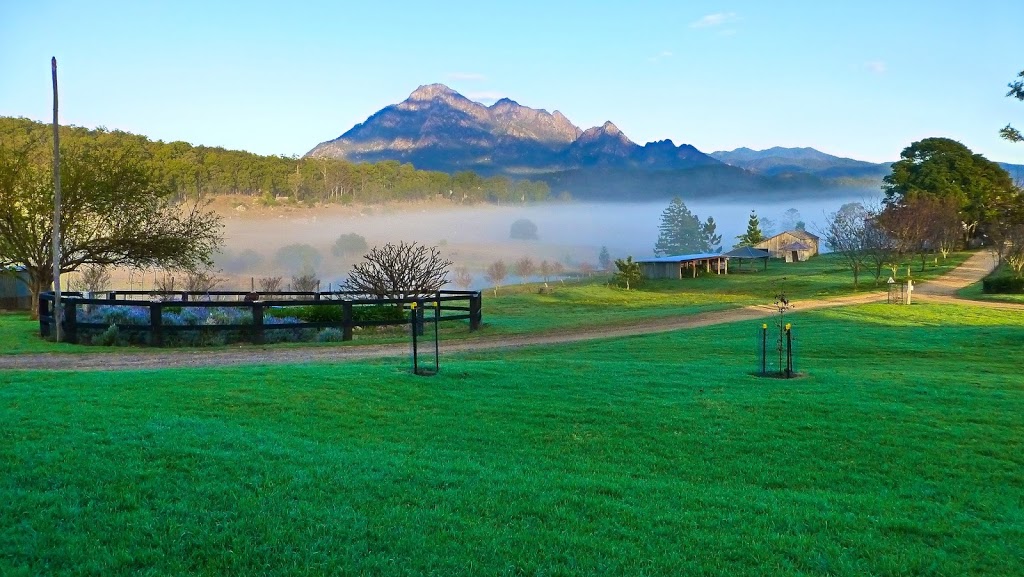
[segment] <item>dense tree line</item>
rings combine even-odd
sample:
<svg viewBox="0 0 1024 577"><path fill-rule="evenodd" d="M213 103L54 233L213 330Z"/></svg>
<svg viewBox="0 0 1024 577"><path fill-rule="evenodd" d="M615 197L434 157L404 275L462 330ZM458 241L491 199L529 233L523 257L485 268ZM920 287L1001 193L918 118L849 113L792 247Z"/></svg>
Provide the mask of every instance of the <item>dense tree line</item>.
<svg viewBox="0 0 1024 577"><path fill-rule="evenodd" d="M511 179L504 176L482 177L472 172L448 173L415 169L411 164L388 161L376 163L353 163L336 159L265 156L217 147L196 146L180 141L168 143L121 131L100 128L92 130L79 127L62 127L62 138L68 137L93 140L97 146L114 150L131 150L150 165L162 185L180 199L232 194L260 197L270 204L283 197L305 203L377 203L392 200L414 200L441 197L460 203L492 202L503 203L539 201L550 197L550 189L545 182ZM11 150L51 139L51 126L23 118L0 117L0 140Z"/></svg>

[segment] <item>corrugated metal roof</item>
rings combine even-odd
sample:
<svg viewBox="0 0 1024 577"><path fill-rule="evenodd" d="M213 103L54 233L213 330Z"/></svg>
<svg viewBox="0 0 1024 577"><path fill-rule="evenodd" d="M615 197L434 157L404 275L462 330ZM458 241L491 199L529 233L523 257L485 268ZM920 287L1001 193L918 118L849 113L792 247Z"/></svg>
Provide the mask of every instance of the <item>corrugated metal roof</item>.
<svg viewBox="0 0 1024 577"><path fill-rule="evenodd" d="M696 254L682 255L659 257L637 260L634 262L643 263L673 263L721 257L726 256L720 253L700 253Z"/></svg>

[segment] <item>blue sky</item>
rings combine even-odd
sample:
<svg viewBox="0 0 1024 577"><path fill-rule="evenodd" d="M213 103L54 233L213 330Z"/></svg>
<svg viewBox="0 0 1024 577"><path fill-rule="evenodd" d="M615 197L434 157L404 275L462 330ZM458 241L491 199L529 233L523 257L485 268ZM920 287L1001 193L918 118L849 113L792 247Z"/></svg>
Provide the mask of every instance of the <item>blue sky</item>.
<svg viewBox="0 0 1024 577"><path fill-rule="evenodd" d="M52 113L49 57L58 57L62 123L124 130L167 141L178 140L268 154L301 155L320 142L339 135L384 106L401 101L419 85L439 82L485 104L505 95L528 107L559 110L582 129L611 120L638 144L667 138L708 152L739 147L810 146L834 154L878 162L894 160L910 142L932 136L952 137L991 159L1024 164L1024 146L999 140L998 130L1009 122L1024 129L1024 103L1005 97L1006 86L1024 66L1024 52L1019 41L1023 1L693 2L672 1L596 2L279 2L4 1L0 2L0 115L48 120Z"/></svg>

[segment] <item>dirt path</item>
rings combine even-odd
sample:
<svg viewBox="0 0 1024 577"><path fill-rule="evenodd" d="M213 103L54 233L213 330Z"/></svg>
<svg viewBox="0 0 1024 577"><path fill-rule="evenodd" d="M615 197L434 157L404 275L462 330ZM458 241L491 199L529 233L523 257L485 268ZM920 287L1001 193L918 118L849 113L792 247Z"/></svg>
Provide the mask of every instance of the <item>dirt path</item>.
<svg viewBox="0 0 1024 577"><path fill-rule="evenodd" d="M395 345L359 345L324 348L282 348L245 345L232 349L194 351L190 350L134 350L124 353L108 353L0 355L0 369L89 370L118 370L250 365L289 364L312 362L340 362L349 360L405 356L411 352L408 344ZM568 329L537 334L485 337L477 339L442 343L443 353L482 351L652 334L738 321L748 321L766 318L776 313L772 306L752 306L743 308L702 313L683 317L658 319L608 327L595 327L579 330ZM981 279L994 267L990 253L975 253L960 266L941 278L915 286L914 296L915 302L957 302L955 291ZM794 310L798 311L883 301L886 297L882 292L813 301L793 301ZM1021 305L970 301L981 306L1021 309Z"/></svg>

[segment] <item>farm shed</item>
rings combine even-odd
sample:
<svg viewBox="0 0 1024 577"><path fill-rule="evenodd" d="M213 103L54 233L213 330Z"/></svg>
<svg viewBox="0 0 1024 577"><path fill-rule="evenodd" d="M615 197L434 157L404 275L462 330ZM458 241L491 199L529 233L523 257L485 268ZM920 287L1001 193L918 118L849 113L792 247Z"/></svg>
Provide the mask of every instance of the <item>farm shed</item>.
<svg viewBox="0 0 1024 577"><path fill-rule="evenodd" d="M789 230L771 237L755 245L755 248L765 249L769 251L771 257L784 259L788 262L806 261L810 257L819 254L819 237L802 230Z"/></svg>
<svg viewBox="0 0 1024 577"><path fill-rule="evenodd" d="M640 264L643 276L650 279L668 278L679 279L689 276L696 277L698 268L704 269L708 272L714 271L719 274L728 272L728 257L719 253L701 253L703 254L679 255L639 260L635 261Z"/></svg>
<svg viewBox="0 0 1024 577"><path fill-rule="evenodd" d="M28 276L23 267L9 269L4 269L0 268L0 309L18 309L27 310L31 309L31 294L28 285Z"/></svg>
<svg viewBox="0 0 1024 577"><path fill-rule="evenodd" d="M735 259L741 264L745 260L755 260L759 259L763 261L764 268L766 269L768 260L770 256L768 250L764 249L759 249L747 246L743 246L723 254L730 260Z"/></svg>

